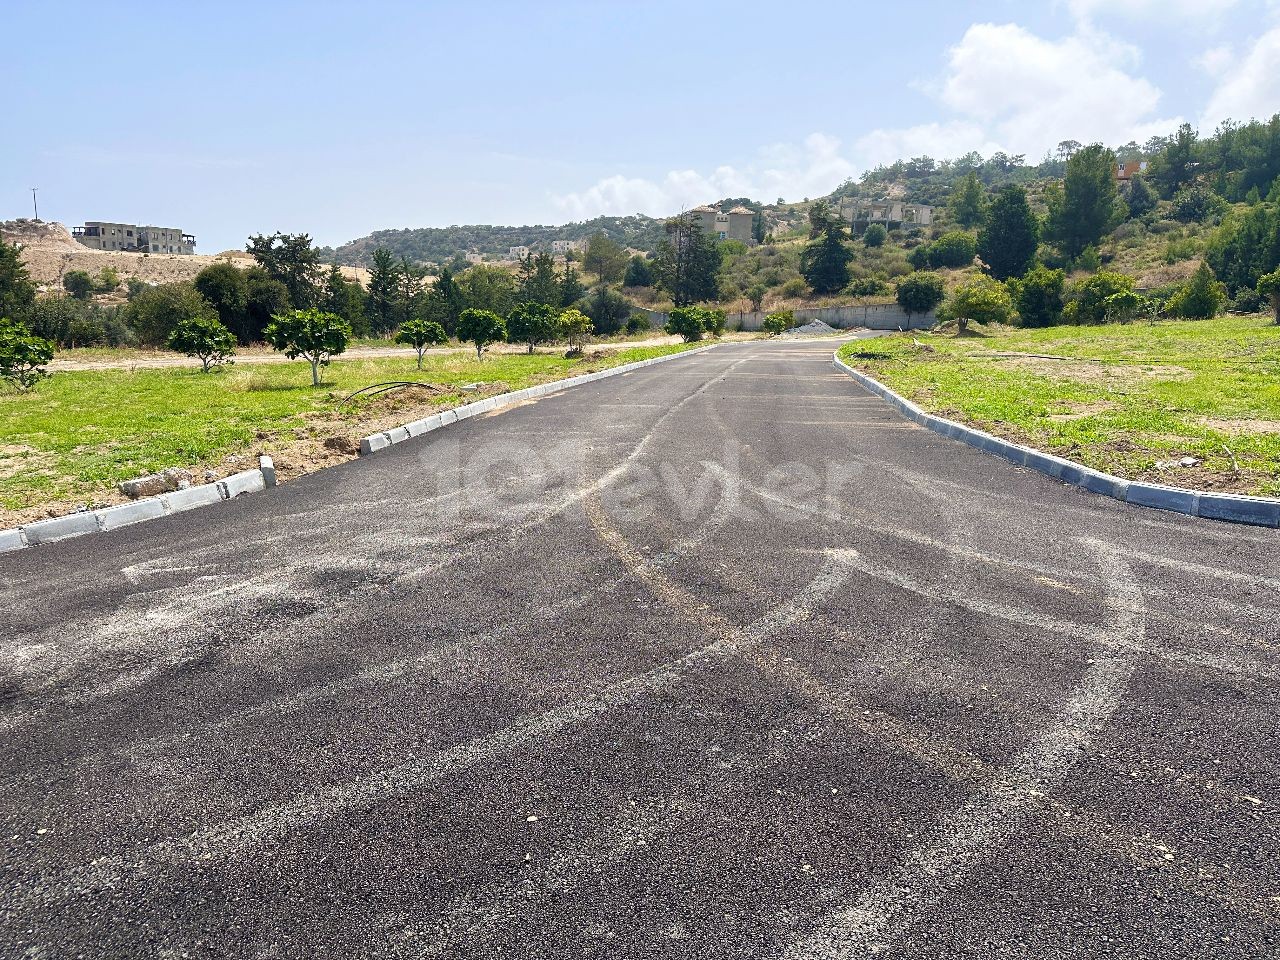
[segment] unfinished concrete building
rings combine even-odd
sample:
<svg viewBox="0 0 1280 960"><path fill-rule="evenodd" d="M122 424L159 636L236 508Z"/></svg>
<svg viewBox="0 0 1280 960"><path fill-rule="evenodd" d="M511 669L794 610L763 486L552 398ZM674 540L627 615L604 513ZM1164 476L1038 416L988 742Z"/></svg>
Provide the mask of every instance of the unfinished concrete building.
<svg viewBox="0 0 1280 960"><path fill-rule="evenodd" d="M923 227L932 225L934 208L928 205L918 204L910 204L895 200L871 201L853 200L850 215L851 222L857 227L877 223L887 226L914 226Z"/></svg>
<svg viewBox="0 0 1280 960"><path fill-rule="evenodd" d="M725 212L720 211L717 207L704 205L689 211L698 221L702 229L719 240L737 240L749 244L752 240L752 224L754 215L751 210L740 206Z"/></svg>
<svg viewBox="0 0 1280 960"><path fill-rule="evenodd" d="M158 226L98 221L86 221L84 226L74 227L71 234L81 244L92 249L112 251L190 255L195 254L196 238L178 228L167 228Z"/></svg>

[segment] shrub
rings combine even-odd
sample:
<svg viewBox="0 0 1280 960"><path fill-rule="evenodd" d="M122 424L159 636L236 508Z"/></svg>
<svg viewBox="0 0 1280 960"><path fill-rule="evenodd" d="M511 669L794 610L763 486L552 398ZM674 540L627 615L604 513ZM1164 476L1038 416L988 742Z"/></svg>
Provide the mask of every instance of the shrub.
<svg viewBox="0 0 1280 960"><path fill-rule="evenodd" d="M670 313L665 329L667 333L680 336L687 342L700 341L707 332L717 337L724 331L725 317L723 312L695 306L674 308Z"/></svg>
<svg viewBox="0 0 1280 960"><path fill-rule="evenodd" d="M0 378L11 383L20 391L26 391L48 375L44 366L52 360L54 349L52 343L46 339L33 335L23 322L0 318Z"/></svg>
<svg viewBox="0 0 1280 960"><path fill-rule="evenodd" d="M1268 305L1268 301L1258 289L1241 288L1231 302L1229 309L1233 312L1242 314L1259 313Z"/></svg>
<svg viewBox="0 0 1280 960"><path fill-rule="evenodd" d="M771 336L776 336L795 326L795 318L792 310L780 310L769 314L764 318L762 326Z"/></svg>
<svg viewBox="0 0 1280 960"><path fill-rule="evenodd" d="M571 308L562 312L558 318L558 327L560 335L569 342L571 352L581 354L593 330L593 322L591 318L577 309Z"/></svg>
<svg viewBox="0 0 1280 960"><path fill-rule="evenodd" d="M911 249L907 256L907 260L910 266L916 270L924 270L929 267L931 258L931 244L923 243Z"/></svg>
<svg viewBox="0 0 1280 960"><path fill-rule="evenodd" d="M556 309L544 303L532 302L524 302L517 305L508 316L506 322L506 337L513 342L525 342L529 353L533 353L536 345L556 339L560 332L559 314Z"/></svg>
<svg viewBox="0 0 1280 960"><path fill-rule="evenodd" d="M623 326L632 313L632 306L622 295L602 285L589 300L585 312L592 320L595 333L602 335L616 334Z"/></svg>
<svg viewBox="0 0 1280 960"><path fill-rule="evenodd" d="M1103 271L1081 281L1072 287L1063 315L1065 321L1074 324L1100 324L1107 321L1107 298L1126 291L1133 292L1134 278L1120 273Z"/></svg>
<svg viewBox="0 0 1280 960"><path fill-rule="evenodd" d="M67 271L62 278L62 285L69 294L79 300L85 301L89 299L94 289L94 280L87 272L80 270Z"/></svg>
<svg viewBox="0 0 1280 960"><path fill-rule="evenodd" d="M1224 199L1207 187L1196 185L1182 188L1174 196L1172 202L1172 213L1175 218L1183 223L1213 221L1219 221L1229 206Z"/></svg>
<svg viewBox="0 0 1280 960"><path fill-rule="evenodd" d="M650 287L653 283L653 276L651 267L648 261L642 255L634 255L629 262L623 280L623 285L627 287Z"/></svg>
<svg viewBox="0 0 1280 960"><path fill-rule="evenodd" d="M110 293L115 291L120 285L120 278L117 269L113 266L108 265L103 267L100 271L94 285L96 292L103 293Z"/></svg>
<svg viewBox="0 0 1280 960"><path fill-rule="evenodd" d="M198 316L181 320L169 335L167 345L170 349L201 360L203 373L209 373L210 367L233 362L229 359L234 353L236 342L230 331L217 318Z"/></svg>
<svg viewBox="0 0 1280 960"><path fill-rule="evenodd" d="M882 247L888 236L888 232L886 228L883 224L873 223L866 228L862 235L863 242L866 247L875 248Z"/></svg>
<svg viewBox="0 0 1280 960"><path fill-rule="evenodd" d="M908 316L919 313L928 313L942 302L944 295L944 289L941 277L936 274L925 272L919 272L906 277L897 283L896 300Z"/></svg>
<svg viewBox="0 0 1280 960"><path fill-rule="evenodd" d="M199 317L216 318L217 314L213 306L188 282L165 284L147 288L132 299L125 309L125 317L144 343L158 346L166 343L169 335L182 320Z"/></svg>
<svg viewBox="0 0 1280 960"><path fill-rule="evenodd" d="M652 324L648 315L641 313L633 313L631 317L627 321L625 329L628 335L635 335L652 330Z"/></svg>
<svg viewBox="0 0 1280 960"><path fill-rule="evenodd" d="M1258 297L1269 300L1275 314L1275 323L1280 324L1280 269L1260 277L1256 289Z"/></svg>
<svg viewBox="0 0 1280 960"><path fill-rule="evenodd" d="M971 264L977 252L976 240L971 234L960 231L953 231L944 234L929 245L928 256L929 265L935 268L943 267L956 268L964 267Z"/></svg>
<svg viewBox="0 0 1280 960"><path fill-rule="evenodd" d="M799 277L793 277L782 284L781 291L782 296L786 297L795 298L803 297L807 292L808 288L804 280Z"/></svg>
<svg viewBox="0 0 1280 960"><path fill-rule="evenodd" d="M867 277L853 280L846 286L844 293L853 297L872 296L887 292L889 288L887 283L875 277Z"/></svg>
<svg viewBox="0 0 1280 960"><path fill-rule="evenodd" d="M1208 319L1217 315L1222 309L1227 299L1225 288L1216 278L1211 267L1206 263L1201 263L1190 279L1174 296L1167 305L1167 310L1174 316L1191 319Z"/></svg>
<svg viewBox="0 0 1280 960"><path fill-rule="evenodd" d="M1021 278L1012 279L1006 282L1023 326L1032 327L1047 327L1061 322L1063 311L1063 292L1065 276L1063 271L1040 266L1029 271Z"/></svg>
<svg viewBox="0 0 1280 960"><path fill-rule="evenodd" d="M319 367L329 365L332 356L345 352L351 333L348 322L334 314L321 312L313 308L306 310L294 310L288 313L276 315L263 332L265 340L275 349L282 352L291 360L300 356L310 362L313 386L319 386Z"/></svg>

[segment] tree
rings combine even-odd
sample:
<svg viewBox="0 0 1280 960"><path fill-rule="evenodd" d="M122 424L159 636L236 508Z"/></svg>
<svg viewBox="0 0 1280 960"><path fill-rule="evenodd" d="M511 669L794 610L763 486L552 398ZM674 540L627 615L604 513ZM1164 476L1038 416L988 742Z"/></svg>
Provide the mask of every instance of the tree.
<svg viewBox="0 0 1280 960"><path fill-rule="evenodd" d="M951 231L944 234L929 245L929 266L936 268L946 267L959 268L971 265L977 250L976 240L971 234L961 231Z"/></svg>
<svg viewBox="0 0 1280 960"><path fill-rule="evenodd" d="M628 264L627 254L624 248L611 239L604 232L597 232L590 237L583 258L583 265L586 270L597 275L602 283L612 283L622 279Z"/></svg>
<svg viewBox="0 0 1280 960"><path fill-rule="evenodd" d="M1229 218L1211 237L1206 250L1206 259L1219 279L1226 284L1228 291L1235 296L1240 289L1255 289L1260 277L1280 267L1280 206L1269 201Z"/></svg>
<svg viewBox="0 0 1280 960"><path fill-rule="evenodd" d="M510 272L499 267L480 264L471 267L458 277L459 288L466 306L488 310L502 316L508 314L517 302L515 281Z"/></svg>
<svg viewBox="0 0 1280 960"><path fill-rule="evenodd" d="M172 350L201 360L203 373L208 373L211 367L231 362L230 357L234 355L236 342L234 336L217 318L210 316L195 316L179 321L167 338L166 345Z"/></svg>
<svg viewBox="0 0 1280 960"><path fill-rule="evenodd" d="M1099 144L1094 144L1080 150L1068 160L1065 177L1060 188L1055 183L1045 190L1048 213L1045 236L1069 259L1074 260L1088 247L1097 245L1102 238L1119 223L1123 215L1116 188L1116 157L1112 151Z"/></svg>
<svg viewBox="0 0 1280 960"><path fill-rule="evenodd" d="M772 336L777 336L796 325L793 310L781 310L769 314L763 319L762 327Z"/></svg>
<svg viewBox="0 0 1280 960"><path fill-rule="evenodd" d="M1194 180L1197 163L1197 136L1190 124L1184 123L1179 128L1173 139L1166 146L1153 160L1148 173L1152 182L1164 198L1171 198L1184 185Z"/></svg>
<svg viewBox="0 0 1280 960"><path fill-rule="evenodd" d="M1130 217L1139 218L1155 209L1158 199L1158 195L1144 176L1134 176L1131 180L1127 200Z"/></svg>
<svg viewBox="0 0 1280 960"><path fill-rule="evenodd" d="M828 294L840 291L848 284L850 278L849 265L853 258L853 253L846 241L847 235L843 222L836 217L824 213L818 218L822 223L819 234L806 245L800 256L800 273L816 294Z"/></svg>
<svg viewBox="0 0 1280 960"><path fill-rule="evenodd" d="M560 335L569 342L571 351L581 355L587 342L593 330L593 322L591 318L577 309L570 308L564 311L559 315L558 322Z"/></svg>
<svg viewBox="0 0 1280 960"><path fill-rule="evenodd" d="M333 264L326 276L320 302L320 309L324 312L333 313L347 320L354 333L361 334L367 333L369 329L364 315L365 295L363 288L357 281L347 279L337 264Z"/></svg>
<svg viewBox="0 0 1280 960"><path fill-rule="evenodd" d="M429 346L447 343L448 338L444 328L436 321L418 317L412 318L401 326L395 338L396 342L414 347L417 355L417 368L421 370L424 353Z"/></svg>
<svg viewBox="0 0 1280 960"><path fill-rule="evenodd" d="M16 245L7 243L0 236L0 317L21 318L35 301L35 284L31 281L26 267L21 258L21 248Z"/></svg>
<svg viewBox="0 0 1280 960"><path fill-rule="evenodd" d="M862 235L862 240L865 247L872 248L877 248L883 246L888 236L888 232L885 226L879 223L874 223L867 226Z"/></svg>
<svg viewBox="0 0 1280 960"><path fill-rule="evenodd" d="M52 360L54 351L53 344L43 338L32 335L29 329L21 321L0 317L0 378L11 383L20 391L28 391L40 380L48 375L45 366Z"/></svg>
<svg viewBox="0 0 1280 960"><path fill-rule="evenodd" d="M650 287L653 283L653 272L650 267L649 262L644 256L638 255L632 257L628 263L623 280L623 287Z"/></svg>
<svg viewBox="0 0 1280 960"><path fill-rule="evenodd" d="M538 253L527 257L521 261L518 299L523 302L534 302L557 308L561 305L562 288L556 272L554 258L548 253Z"/></svg>
<svg viewBox="0 0 1280 960"><path fill-rule="evenodd" d="M1174 218L1184 223L1212 221L1217 223L1228 208L1228 204L1216 193L1204 185L1195 185L1182 188L1172 198L1172 211Z"/></svg>
<svg viewBox="0 0 1280 960"><path fill-rule="evenodd" d="M1022 325L1028 327L1047 327L1061 322L1063 310L1063 294L1065 275L1063 271L1040 266L1027 272L1023 277L1010 279L1007 283Z"/></svg>
<svg viewBox="0 0 1280 960"><path fill-rule="evenodd" d="M310 362L313 386L320 386L319 368L329 364L332 357L345 352L351 335L350 325L341 317L312 308L304 310L295 309L287 313L276 315L264 331L265 340L275 349L282 352L290 359L301 357Z"/></svg>
<svg viewBox="0 0 1280 960"><path fill-rule="evenodd" d="M981 223L984 218L985 199L983 187L974 171L970 171L956 183L949 198L948 207L952 221L965 229L973 228Z"/></svg>
<svg viewBox="0 0 1280 960"><path fill-rule="evenodd" d="M1004 280L1024 274L1034 262L1039 240L1039 222L1028 204L1025 188L1016 184L1006 184L997 193L988 207L977 241L977 253L995 279Z"/></svg>
<svg viewBox="0 0 1280 960"><path fill-rule="evenodd" d="M675 307L670 313L665 329L668 334L679 335L687 342L700 341L707 332L717 337L723 332L725 321L723 312L695 306Z"/></svg>
<svg viewBox="0 0 1280 960"><path fill-rule="evenodd" d="M1103 302L1107 322L1127 323L1136 318L1146 307L1148 301L1134 290L1125 290L1107 297Z"/></svg>
<svg viewBox="0 0 1280 960"><path fill-rule="evenodd" d="M231 328L241 343L262 342L265 328L276 314L288 311L290 302L287 288L280 282L271 278L264 270L256 266L246 271L246 290L247 296L245 317L243 329Z"/></svg>
<svg viewBox="0 0 1280 960"><path fill-rule="evenodd" d="M250 254L271 278L283 284L288 292L293 309L308 309L316 306L319 300L321 272L320 253L312 247L309 234L290 235L278 232L270 236L260 235L250 236L247 247Z"/></svg>
<svg viewBox="0 0 1280 960"><path fill-rule="evenodd" d="M925 314L936 308L944 299L944 289L941 277L934 273L918 272L905 277L897 283L896 300L909 317L915 314Z"/></svg>
<svg viewBox="0 0 1280 960"><path fill-rule="evenodd" d="M659 242L654 264L656 275L663 289L667 291L678 308L714 298L717 292L717 274L721 261L721 255L715 240L704 233L699 220L689 213L683 213L666 221L664 238Z"/></svg>
<svg viewBox="0 0 1280 960"><path fill-rule="evenodd" d="M611 335L617 333L630 316L632 308L629 302L618 292L602 285L595 292L588 301L585 312L592 319L595 333L601 335Z"/></svg>
<svg viewBox="0 0 1280 960"><path fill-rule="evenodd" d="M585 288L572 264L566 263L565 269L560 281L560 305L567 308L578 302L586 292Z"/></svg>
<svg viewBox="0 0 1280 960"><path fill-rule="evenodd" d="M72 270L63 275L62 284L65 290L78 300L85 301L89 300L93 292L94 286L93 278L86 272L81 270Z"/></svg>
<svg viewBox="0 0 1280 960"><path fill-rule="evenodd" d="M751 305L753 312L759 312L762 308L763 303L769 289L762 283L758 282L747 288L746 295Z"/></svg>
<svg viewBox="0 0 1280 960"><path fill-rule="evenodd" d="M1260 296L1269 300L1275 315L1275 323L1280 326L1280 269L1260 277L1256 289Z"/></svg>
<svg viewBox="0 0 1280 960"><path fill-rule="evenodd" d="M468 305L465 294L455 279L452 272L448 267L444 267L426 296L426 315L440 323L448 333L456 330L459 318Z"/></svg>
<svg viewBox="0 0 1280 960"><path fill-rule="evenodd" d="M507 336L503 318L490 311L472 308L467 308L460 316L457 330L458 338L473 343L476 349L478 360L482 359L484 350L489 343L502 341Z"/></svg>
<svg viewBox="0 0 1280 960"><path fill-rule="evenodd" d="M555 339L560 331L558 308L541 303L531 302L524 302L517 305L506 319L506 337L512 342L523 342L527 344L529 353L533 353L537 344Z"/></svg>
<svg viewBox="0 0 1280 960"><path fill-rule="evenodd" d="M372 252L372 264L367 288L366 311L371 332L378 335L384 334L395 328L397 321L397 296L399 288L398 270L392 251L380 246Z"/></svg>
<svg viewBox="0 0 1280 960"><path fill-rule="evenodd" d="M1133 290L1135 281L1133 277L1117 272L1103 271L1079 281L1071 290L1063 314L1064 321L1071 324L1100 324L1108 321L1106 300L1116 294Z"/></svg>
<svg viewBox="0 0 1280 960"><path fill-rule="evenodd" d="M987 324L1008 322L1013 313L1013 304L1008 292L1003 284L988 277L979 277L955 290L939 311L939 319L956 321L961 335L967 332L969 322Z"/></svg>
<svg viewBox="0 0 1280 960"><path fill-rule="evenodd" d="M249 342L243 338L246 324L248 303L248 279L246 272L228 262L222 261L205 268L193 280L195 288L214 308L222 325L235 333L242 343Z"/></svg>
<svg viewBox="0 0 1280 960"><path fill-rule="evenodd" d="M1208 319L1217 315L1222 309L1227 299L1225 288L1216 278L1211 267L1206 263L1202 262L1190 279L1184 284L1167 304L1167 308L1172 315L1190 319Z"/></svg>
<svg viewBox="0 0 1280 960"><path fill-rule="evenodd" d="M142 342L156 346L165 344L169 336L182 321L200 318L216 318L217 314L212 305L199 293L191 282L183 282L158 285L142 292L126 305L124 315L126 320L137 332Z"/></svg>
<svg viewBox="0 0 1280 960"><path fill-rule="evenodd" d="M398 325L406 322L423 309L422 297L425 271L403 256L397 268L396 320ZM443 268L440 279L450 279L448 268ZM436 315L446 312L437 310Z"/></svg>
<svg viewBox="0 0 1280 960"><path fill-rule="evenodd" d="M120 278L118 270L113 266L109 265L101 268L97 277L94 282L94 291L100 293L113 293L120 285Z"/></svg>

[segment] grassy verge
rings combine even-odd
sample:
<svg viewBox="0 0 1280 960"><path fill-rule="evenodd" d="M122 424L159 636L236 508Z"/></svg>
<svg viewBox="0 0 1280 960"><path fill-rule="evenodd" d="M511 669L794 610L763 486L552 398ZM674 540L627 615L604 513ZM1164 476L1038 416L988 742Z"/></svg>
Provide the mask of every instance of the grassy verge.
<svg viewBox="0 0 1280 960"><path fill-rule="evenodd" d="M1223 316L1210 321L1172 321L1149 324L990 330L961 338L950 332L904 334L848 344L840 356L930 411L1128 478L1270 496L1280 495L1280 329L1266 316ZM1179 461L1189 457L1199 462L1184 467Z"/></svg>
<svg viewBox="0 0 1280 960"><path fill-rule="evenodd" d="M114 487L119 481L171 466L188 467L201 481L206 471L218 476L252 465L252 457L261 452L272 453L284 479L355 455L357 437L485 396L704 345L677 345L598 350L579 360L556 354L495 354L478 363L473 354L428 355L420 372L411 357L334 360L321 387L311 388L309 367L303 362L234 367L205 375L198 368L64 371L55 374L29 394L0 393L0 528L73 510L81 505L98 506L120 501ZM392 379L419 381L430 387L401 391L365 402L341 403L353 390Z"/></svg>

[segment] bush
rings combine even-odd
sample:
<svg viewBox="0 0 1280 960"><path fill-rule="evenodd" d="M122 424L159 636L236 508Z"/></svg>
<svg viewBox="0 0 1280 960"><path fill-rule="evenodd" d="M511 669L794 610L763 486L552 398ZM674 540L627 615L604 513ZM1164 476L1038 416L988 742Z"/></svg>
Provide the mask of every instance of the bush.
<svg viewBox="0 0 1280 960"><path fill-rule="evenodd" d="M1063 271L1040 266L1029 271L1021 278L1010 279L1007 283L1022 325L1028 327L1045 327L1060 323L1063 315L1063 294L1065 275Z"/></svg>
<svg viewBox="0 0 1280 960"><path fill-rule="evenodd" d="M854 297L873 296L888 292L889 287L887 283L875 277L868 277L852 280L845 288L844 293Z"/></svg>
<svg viewBox="0 0 1280 960"><path fill-rule="evenodd" d="M1075 324L1102 324L1108 320L1106 302L1108 298L1123 292L1133 292L1134 278L1124 274L1104 271L1087 278L1074 285L1069 294L1069 298L1063 312L1065 322Z"/></svg>
<svg viewBox="0 0 1280 960"><path fill-rule="evenodd" d="M457 334L460 340L470 342L475 346L478 360L482 359L483 351L489 343L502 341L506 336L505 324L502 318L491 311L469 308L461 312L457 327Z"/></svg>
<svg viewBox="0 0 1280 960"><path fill-rule="evenodd" d="M1233 313L1247 314L1260 312L1269 306L1268 300L1257 290L1246 288L1241 288L1231 302L1229 308Z"/></svg>
<svg viewBox="0 0 1280 960"><path fill-rule="evenodd" d="M62 284L65 290L72 296L81 301L87 301L93 293L94 287L94 280L87 272L80 270L74 270L66 272L62 279Z"/></svg>
<svg viewBox="0 0 1280 960"><path fill-rule="evenodd" d="M20 391L27 391L48 374L44 366L52 360L54 350L52 342L32 334L24 323L0 317L0 378L11 383Z"/></svg>
<svg viewBox="0 0 1280 960"><path fill-rule="evenodd" d="M1208 319L1217 315L1222 309L1227 299L1225 288L1216 278L1211 267L1206 263L1201 263L1191 278L1174 296L1167 305L1167 310L1174 316L1190 319Z"/></svg>
<svg viewBox="0 0 1280 960"><path fill-rule="evenodd" d="M873 223L866 227L862 235L862 239L865 246L871 248L877 248L883 246L888 236L888 231L884 225L877 223Z"/></svg>
<svg viewBox="0 0 1280 960"><path fill-rule="evenodd" d="M930 266L931 256L931 244L923 243L911 249L907 256L907 260L910 266L915 270L925 270Z"/></svg>
<svg viewBox="0 0 1280 960"><path fill-rule="evenodd" d="M1264 299L1269 301L1275 314L1275 322L1280 325L1280 270L1276 270L1261 277L1258 282L1256 291L1260 300Z"/></svg>
<svg viewBox="0 0 1280 960"><path fill-rule="evenodd" d="M653 276L651 267L646 258L640 255L634 255L629 262L623 280L623 285L627 287L650 287L653 283Z"/></svg>
<svg viewBox="0 0 1280 960"><path fill-rule="evenodd" d="M792 310L782 310L768 314L763 321L763 329L772 336L776 336L795 326L795 318Z"/></svg>
<svg viewBox="0 0 1280 960"><path fill-rule="evenodd" d="M896 294L896 301L908 315L927 313L935 308L943 301L944 289L941 277L936 274L925 272L919 272L906 277L897 283Z"/></svg>
<svg viewBox="0 0 1280 960"><path fill-rule="evenodd" d="M1183 188L1174 195L1172 202L1172 212L1174 217L1182 223L1199 222L1218 222L1228 208L1226 201L1207 187L1197 185Z"/></svg>
<svg viewBox="0 0 1280 960"><path fill-rule="evenodd" d="M793 277L782 284L781 291L781 295L785 297L796 298L803 297L807 293L808 287L804 280L799 277Z"/></svg>
<svg viewBox="0 0 1280 960"><path fill-rule="evenodd" d="M665 329L668 334L679 335L687 342L700 341L707 332L717 337L724 331L725 317L723 312L695 306L674 308L670 313Z"/></svg>
<svg viewBox="0 0 1280 960"><path fill-rule="evenodd" d="M103 293L110 293L115 291L120 285L120 279L119 274L116 268L112 266L104 266L100 271L94 285L96 292Z"/></svg>
<svg viewBox="0 0 1280 960"><path fill-rule="evenodd" d="M172 350L201 360L203 373L209 373L210 367L233 362L229 359L234 353L236 342L230 331L217 318L197 316L180 321L168 337L167 346Z"/></svg>
<svg viewBox="0 0 1280 960"><path fill-rule="evenodd" d="M930 266L936 268L946 267L957 268L968 266L972 263L977 251L976 239L970 234L962 231L953 231L944 234L928 246L928 261Z"/></svg>
<svg viewBox="0 0 1280 960"><path fill-rule="evenodd" d="M524 302L517 305L508 316L506 322L506 337L513 342L522 342L527 344L529 353L533 353L537 343L553 341L561 334L558 310L546 304L534 302Z"/></svg>
<svg viewBox="0 0 1280 960"><path fill-rule="evenodd" d="M642 333L649 332L652 328L652 324L648 315L640 313L633 313L631 317L627 321L625 329L628 335L636 335Z"/></svg>
<svg viewBox="0 0 1280 960"><path fill-rule="evenodd" d="M632 312L631 304L620 294L602 285L590 299L584 312L592 319L595 333L599 335L612 335L621 330Z"/></svg>
<svg viewBox="0 0 1280 960"><path fill-rule="evenodd" d="M593 320L588 316L573 307L562 312L558 318L559 333L570 344L570 353L580 355L583 351L588 340L593 330Z"/></svg>
<svg viewBox="0 0 1280 960"><path fill-rule="evenodd" d="M189 282L160 285L146 289L133 298L125 308L125 317L144 343L157 346L165 344L169 336L181 321L196 318L217 318L215 309Z"/></svg>
<svg viewBox="0 0 1280 960"><path fill-rule="evenodd" d="M437 321L415 316L402 324L395 338L395 342L411 346L415 349L418 369L422 369L422 362L425 351L430 345L438 345L446 343L448 338L443 326Z"/></svg>
<svg viewBox="0 0 1280 960"><path fill-rule="evenodd" d="M329 365L332 356L345 352L351 333L350 323L334 314L321 312L313 308L306 310L294 310L288 313L276 315L263 332L265 340L275 349L282 352L291 360L300 356L310 362L313 386L319 386L319 367Z"/></svg>

